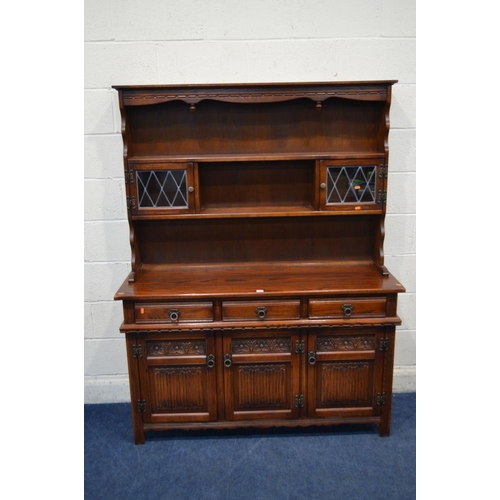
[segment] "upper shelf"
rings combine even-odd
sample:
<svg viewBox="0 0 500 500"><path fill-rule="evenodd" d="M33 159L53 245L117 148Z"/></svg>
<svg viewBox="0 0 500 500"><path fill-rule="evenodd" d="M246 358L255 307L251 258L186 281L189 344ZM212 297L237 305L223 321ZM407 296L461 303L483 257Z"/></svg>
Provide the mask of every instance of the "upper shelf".
<svg viewBox="0 0 500 500"><path fill-rule="evenodd" d="M239 102L220 102L208 99L198 103L194 111L184 102L173 100L153 106L139 106L125 107L126 121L122 131L127 143L127 157L156 156L181 156L194 157L216 155L222 156L283 155L294 155L298 152L303 155L334 154L373 154L385 152L388 127L388 108L386 102L382 100L364 102L333 98L326 99L319 109L313 101L303 98L285 102L262 102L252 105Z"/></svg>
<svg viewBox="0 0 500 500"><path fill-rule="evenodd" d="M172 162L238 162L261 161L282 161L305 160L345 160L349 159L368 160L384 159L385 155L383 152L376 153L370 152L344 152L318 151L313 153L303 152L273 153L242 153L234 154L222 153L200 154L160 155L129 156L128 159L129 164L139 164L144 163L148 164Z"/></svg>

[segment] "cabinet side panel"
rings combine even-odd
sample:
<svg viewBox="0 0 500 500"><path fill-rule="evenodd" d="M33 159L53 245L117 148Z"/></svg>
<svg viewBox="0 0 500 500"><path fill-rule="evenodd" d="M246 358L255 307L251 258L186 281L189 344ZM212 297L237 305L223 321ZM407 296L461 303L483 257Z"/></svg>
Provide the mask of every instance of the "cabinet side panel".
<svg viewBox="0 0 500 500"><path fill-rule="evenodd" d="M128 158L134 155L134 142L131 135L129 113L130 109L125 106L123 92L119 90L118 94L120 114L121 118L120 128L122 137L123 147L123 159L126 199L128 200L131 195L131 189L129 180L129 171ZM135 280L135 274L139 271L141 264L140 255L133 222L130 217L130 212L128 209L127 214L129 225L129 241L131 249L131 273L129 277L130 282Z"/></svg>

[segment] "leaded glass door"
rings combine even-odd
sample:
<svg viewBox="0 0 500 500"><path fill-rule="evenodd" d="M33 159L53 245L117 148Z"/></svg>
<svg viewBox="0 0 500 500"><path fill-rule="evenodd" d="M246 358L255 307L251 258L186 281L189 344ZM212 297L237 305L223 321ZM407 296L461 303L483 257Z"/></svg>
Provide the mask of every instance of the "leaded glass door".
<svg viewBox="0 0 500 500"><path fill-rule="evenodd" d="M332 160L330 161L321 161L320 176L320 205L323 210L374 210L381 209L385 201L384 180L384 170L379 162L373 162L349 160Z"/></svg>
<svg viewBox="0 0 500 500"><path fill-rule="evenodd" d="M168 163L170 164L161 163L157 164L137 164L131 169L127 179L130 185L129 207L135 215L150 215L169 214L187 212L194 212L194 180L192 163Z"/></svg>

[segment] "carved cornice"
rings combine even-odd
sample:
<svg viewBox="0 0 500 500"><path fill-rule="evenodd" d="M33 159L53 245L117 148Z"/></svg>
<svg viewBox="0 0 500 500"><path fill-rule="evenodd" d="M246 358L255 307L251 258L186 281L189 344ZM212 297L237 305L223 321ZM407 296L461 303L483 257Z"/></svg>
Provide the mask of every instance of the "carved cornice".
<svg viewBox="0 0 500 500"><path fill-rule="evenodd" d="M221 88L178 89L164 88L129 88L119 89L122 93L124 106L150 105L172 101L181 101L193 105L207 99L233 103L263 103L280 102L307 97L318 104L331 97L373 101L385 101L388 95L387 84L380 84L350 85L296 86L292 85L275 88L271 87L265 88L253 87L230 90Z"/></svg>

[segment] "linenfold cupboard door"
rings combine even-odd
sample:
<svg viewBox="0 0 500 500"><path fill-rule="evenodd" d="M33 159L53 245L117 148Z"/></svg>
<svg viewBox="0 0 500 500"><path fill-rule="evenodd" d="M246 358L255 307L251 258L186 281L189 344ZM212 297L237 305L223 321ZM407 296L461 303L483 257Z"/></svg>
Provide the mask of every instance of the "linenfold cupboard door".
<svg viewBox="0 0 500 500"><path fill-rule="evenodd" d="M142 335L140 342L142 352L138 360L139 365L143 421L150 423L175 422L199 422L217 420L217 401L214 334L210 333L190 333L186 334L166 334Z"/></svg>
<svg viewBox="0 0 500 500"><path fill-rule="evenodd" d="M300 357L294 351L299 338L297 331L288 330L286 331L267 331L261 332L251 331L234 332L223 337L225 402L226 419L233 420L287 418L295 418L299 416L300 380Z"/></svg>
<svg viewBox="0 0 500 500"><path fill-rule="evenodd" d="M349 416L374 416L380 414L380 400L382 389L383 359L383 348L384 328L351 328L347 329L310 330L307 347L307 378L308 382L307 405L308 416L319 418Z"/></svg>

